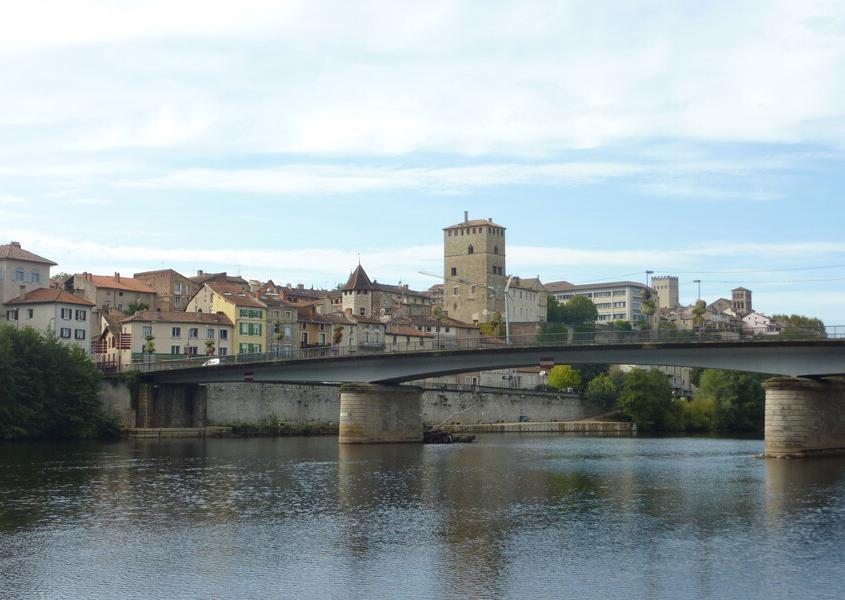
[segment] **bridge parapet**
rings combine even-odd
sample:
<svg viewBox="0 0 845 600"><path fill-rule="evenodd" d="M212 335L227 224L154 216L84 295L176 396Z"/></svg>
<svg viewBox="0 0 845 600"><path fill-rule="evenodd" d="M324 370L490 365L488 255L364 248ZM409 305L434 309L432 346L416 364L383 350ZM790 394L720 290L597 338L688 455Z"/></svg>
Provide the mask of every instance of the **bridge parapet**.
<svg viewBox="0 0 845 600"><path fill-rule="evenodd" d="M845 340L845 327L828 327L825 332L815 331L801 331L778 335L760 335L737 329L692 332L688 331L660 330L609 331L605 330L574 334L567 333L537 334L513 337L509 345L502 338L484 337L453 338L440 340L439 347L421 348L417 343L375 344L359 347L335 346L322 346L282 350L266 353L241 354L218 357L213 356L186 358L179 356L171 360L160 360L132 363L124 368L147 373L204 367L257 364L381 355L434 353L512 348L567 347L642 346L646 344L659 344L709 345L725 343L773 344L787 342L808 342L828 340Z"/></svg>

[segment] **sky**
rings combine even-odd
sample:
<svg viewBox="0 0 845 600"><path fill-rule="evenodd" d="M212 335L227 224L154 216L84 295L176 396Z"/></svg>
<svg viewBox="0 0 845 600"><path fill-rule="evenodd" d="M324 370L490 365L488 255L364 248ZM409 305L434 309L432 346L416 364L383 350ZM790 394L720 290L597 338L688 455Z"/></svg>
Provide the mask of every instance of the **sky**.
<svg viewBox="0 0 845 600"><path fill-rule="evenodd" d="M20 241L25 248L60 263L54 271L128 274L155 269L226 271L250 278L328 288L344 281L359 259L373 279L425 289L439 281L420 272L442 272L442 228L470 217L491 219L508 228L507 259L510 273L580 283L622 279L644 281L646 270L680 277L682 303L695 301L699 278L703 298L713 301L741 284L753 290L757 310L816 315L832 326L845 324L845 5L837 1L648 2L475 2L263 1L0 1L0 242Z"/></svg>

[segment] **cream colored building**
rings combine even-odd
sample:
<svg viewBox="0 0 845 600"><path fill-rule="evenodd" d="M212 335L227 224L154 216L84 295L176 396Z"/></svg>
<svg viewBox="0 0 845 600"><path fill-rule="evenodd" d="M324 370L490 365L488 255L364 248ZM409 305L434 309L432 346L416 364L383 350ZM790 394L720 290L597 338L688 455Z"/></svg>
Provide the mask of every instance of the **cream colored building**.
<svg viewBox="0 0 845 600"><path fill-rule="evenodd" d="M121 321L120 363L124 365L151 360L164 360L190 357L213 356L225 356L232 353L234 328L230 319L221 313L212 314L175 311L143 311ZM151 341L154 348L154 353L145 352L145 346Z"/></svg>
<svg viewBox="0 0 845 600"><path fill-rule="evenodd" d="M78 347L86 353L92 352L92 325L97 319L93 303L57 288L41 288L30 291L6 302L6 311L7 321L19 329L30 327L42 332L53 332L62 343Z"/></svg>
<svg viewBox="0 0 845 600"><path fill-rule="evenodd" d="M506 257L506 229L491 220L473 220L465 213L464 222L444 228L444 277L443 306L448 315L458 320L478 325L491 321L496 313L504 314L504 290L507 282Z"/></svg>
<svg viewBox="0 0 845 600"><path fill-rule="evenodd" d="M37 289L50 287L50 269L55 263L22 248L19 242L13 241L8 244L0 245L0 319L4 318L6 314L4 307L5 301L19 298L22 290L25 294Z"/></svg>

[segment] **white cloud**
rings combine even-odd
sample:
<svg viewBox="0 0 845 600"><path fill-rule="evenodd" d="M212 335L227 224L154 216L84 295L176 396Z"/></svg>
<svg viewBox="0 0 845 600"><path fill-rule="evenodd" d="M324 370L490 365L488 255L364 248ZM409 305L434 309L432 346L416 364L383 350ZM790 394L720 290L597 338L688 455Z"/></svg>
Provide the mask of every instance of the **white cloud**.
<svg viewBox="0 0 845 600"><path fill-rule="evenodd" d="M31 201L27 198L16 196L8 195L0 196L0 205L4 206L15 205L20 205L27 204Z"/></svg>

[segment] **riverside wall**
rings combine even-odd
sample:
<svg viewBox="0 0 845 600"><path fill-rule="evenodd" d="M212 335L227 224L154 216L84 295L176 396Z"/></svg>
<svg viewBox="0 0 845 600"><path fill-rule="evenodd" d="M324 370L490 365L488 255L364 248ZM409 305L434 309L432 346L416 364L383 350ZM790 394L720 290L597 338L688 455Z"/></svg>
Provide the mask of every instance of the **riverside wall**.
<svg viewBox="0 0 845 600"><path fill-rule="evenodd" d="M464 389L425 389L422 395L422 422L428 426L446 422L460 424L514 422L523 418L529 421L568 421L586 418L599 414L602 410L572 394L490 388ZM225 426L275 421L297 425L313 425L340 422L340 387L323 385L258 384L234 383L208 385L206 400L206 425L211 426Z"/></svg>

